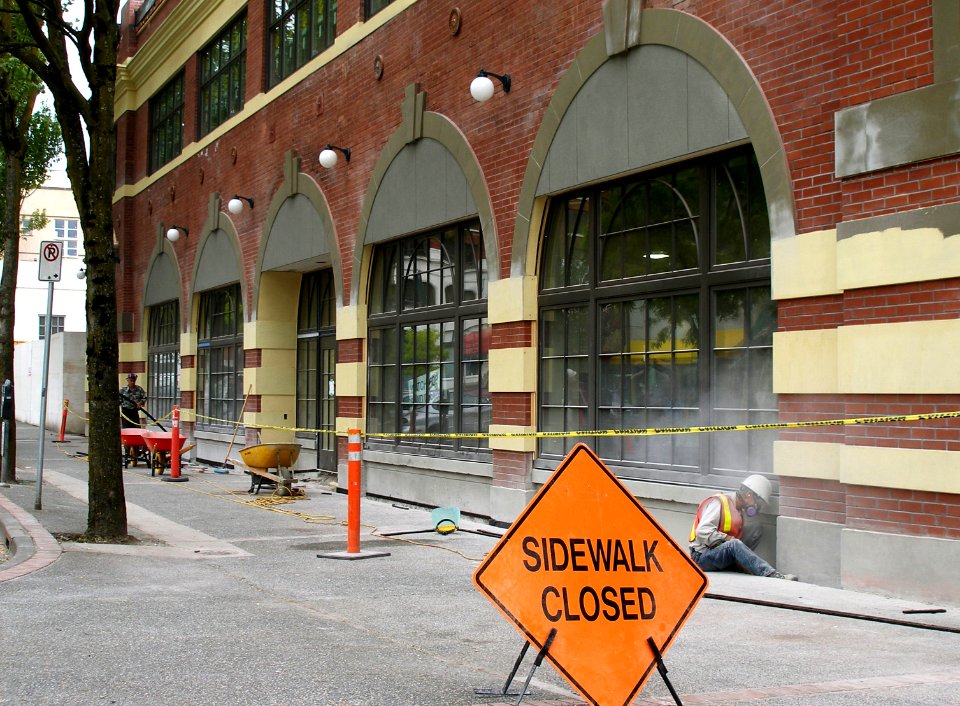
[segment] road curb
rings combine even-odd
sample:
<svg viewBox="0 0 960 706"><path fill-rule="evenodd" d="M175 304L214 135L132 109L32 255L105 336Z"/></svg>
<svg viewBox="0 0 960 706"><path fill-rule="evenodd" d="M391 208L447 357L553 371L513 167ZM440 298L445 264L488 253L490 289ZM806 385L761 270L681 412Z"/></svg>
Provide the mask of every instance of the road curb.
<svg viewBox="0 0 960 706"><path fill-rule="evenodd" d="M0 583L18 578L50 565L61 556L62 550L55 538L31 515L22 509L2 494L0 494L0 529L11 552L11 558L0 567Z"/></svg>

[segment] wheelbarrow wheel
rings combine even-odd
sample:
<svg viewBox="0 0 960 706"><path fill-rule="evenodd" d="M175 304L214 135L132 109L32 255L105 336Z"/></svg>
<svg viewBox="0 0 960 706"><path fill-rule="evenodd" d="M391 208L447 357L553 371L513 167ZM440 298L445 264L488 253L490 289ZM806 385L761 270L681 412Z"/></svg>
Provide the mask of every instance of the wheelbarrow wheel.
<svg viewBox="0 0 960 706"><path fill-rule="evenodd" d="M156 475L163 475L164 461L162 452L158 451L155 451L152 457L151 476Z"/></svg>

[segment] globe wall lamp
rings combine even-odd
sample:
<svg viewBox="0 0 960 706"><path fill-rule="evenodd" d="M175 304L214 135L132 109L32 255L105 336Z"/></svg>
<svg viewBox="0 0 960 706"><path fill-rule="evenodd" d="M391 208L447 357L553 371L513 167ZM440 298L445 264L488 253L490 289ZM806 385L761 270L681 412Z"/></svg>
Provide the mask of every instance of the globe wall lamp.
<svg viewBox="0 0 960 706"><path fill-rule="evenodd" d="M254 200L252 197L248 197L237 195L235 195L228 201L227 208L230 213L236 215L242 212L245 201L251 209L254 208Z"/></svg>
<svg viewBox="0 0 960 706"><path fill-rule="evenodd" d="M478 102L485 102L493 96L495 89L495 83L490 79L495 78L502 84L504 93L509 93L511 86L511 79L509 74L499 75L485 70L481 68L476 78L474 78L470 85L470 92L472 97Z"/></svg>
<svg viewBox="0 0 960 706"><path fill-rule="evenodd" d="M177 225L172 225L166 232L166 237L172 244L179 240L181 232L183 233L184 237L189 237L189 229L185 227Z"/></svg>
<svg viewBox="0 0 960 706"><path fill-rule="evenodd" d="M322 166L327 169L333 168L338 163L338 156L337 152L343 153L347 162L349 162L351 157L351 152L350 148L339 147L328 143L319 154L319 161Z"/></svg>
<svg viewBox="0 0 960 706"><path fill-rule="evenodd" d="M81 267L78 271L76 275L79 280L84 280L86 277L86 272L85 268Z"/></svg>

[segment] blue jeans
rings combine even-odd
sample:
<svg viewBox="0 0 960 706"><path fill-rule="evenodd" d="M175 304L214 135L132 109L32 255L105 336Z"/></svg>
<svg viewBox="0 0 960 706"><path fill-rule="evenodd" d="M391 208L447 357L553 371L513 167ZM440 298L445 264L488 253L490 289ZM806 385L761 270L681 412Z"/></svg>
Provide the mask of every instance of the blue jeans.
<svg viewBox="0 0 960 706"><path fill-rule="evenodd" d="M776 571L772 566L756 554L739 539L731 539L713 548L693 555L694 560L703 571L720 571L735 568L739 568L749 573L759 576L768 576Z"/></svg>

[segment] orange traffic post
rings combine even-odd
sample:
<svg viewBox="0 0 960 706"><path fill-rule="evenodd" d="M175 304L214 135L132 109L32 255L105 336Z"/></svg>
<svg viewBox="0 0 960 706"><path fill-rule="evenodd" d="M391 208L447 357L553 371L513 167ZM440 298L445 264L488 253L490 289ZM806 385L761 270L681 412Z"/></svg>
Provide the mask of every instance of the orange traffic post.
<svg viewBox="0 0 960 706"><path fill-rule="evenodd" d="M389 556L390 552L361 551L360 545L361 464L362 446L360 429L349 429L347 449L348 453L348 461L347 466L348 478L347 489L348 493L347 504L347 551L335 552L328 552L317 554L317 558L346 559L359 559Z"/></svg>
<svg viewBox="0 0 960 706"><path fill-rule="evenodd" d="M179 405L173 405L172 417L170 451L170 466L171 470L170 477L163 480L173 482L182 482L190 480L186 477L181 475L180 470L180 455L181 439L179 433L180 412Z"/></svg>
<svg viewBox="0 0 960 706"><path fill-rule="evenodd" d="M66 424L69 405L69 400L64 398L62 412L61 423L57 443L64 443L65 435L65 430Z"/></svg>
<svg viewBox="0 0 960 706"><path fill-rule="evenodd" d="M348 527L347 553L360 553L360 540L359 536L360 522L361 463L361 438L359 429L349 429L348 434Z"/></svg>

